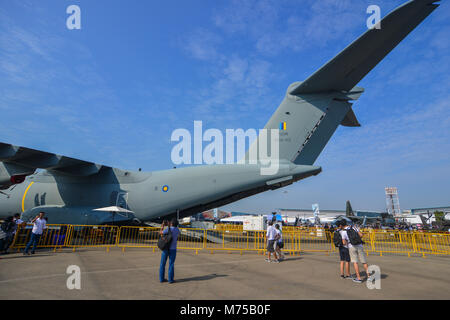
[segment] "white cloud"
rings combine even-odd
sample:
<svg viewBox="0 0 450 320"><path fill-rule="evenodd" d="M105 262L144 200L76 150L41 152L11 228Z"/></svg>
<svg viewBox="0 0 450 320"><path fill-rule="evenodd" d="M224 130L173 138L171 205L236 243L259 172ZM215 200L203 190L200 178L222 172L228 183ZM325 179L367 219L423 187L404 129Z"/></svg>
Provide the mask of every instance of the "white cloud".
<svg viewBox="0 0 450 320"><path fill-rule="evenodd" d="M217 46L221 43L221 38L216 34L207 30L201 29L197 29L186 37L180 40L181 46L192 56L197 59L202 60L210 60L218 58Z"/></svg>

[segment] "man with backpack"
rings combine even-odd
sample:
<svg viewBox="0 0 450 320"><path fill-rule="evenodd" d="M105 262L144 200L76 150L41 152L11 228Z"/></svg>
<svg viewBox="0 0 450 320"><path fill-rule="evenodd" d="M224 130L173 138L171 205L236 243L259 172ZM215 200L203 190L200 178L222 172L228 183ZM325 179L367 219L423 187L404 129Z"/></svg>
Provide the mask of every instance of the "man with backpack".
<svg viewBox="0 0 450 320"><path fill-rule="evenodd" d="M340 262L340 270L341 278L344 279L351 279L350 270L350 257L349 252L348 245L343 243L342 239L343 239L342 235L345 231L344 230L345 222L339 221L337 226L338 226L337 230L333 232L333 241L335 246L339 248ZM346 276L344 273L344 268L347 274Z"/></svg>
<svg viewBox="0 0 450 320"><path fill-rule="evenodd" d="M175 218L173 218L169 227L168 223L163 223L160 233L162 237L169 235L168 239L169 239L168 243L162 248L160 247L162 250L160 265L159 274L159 278L160 282L167 282L165 278L165 266L168 258L169 260L168 281L170 283L174 283L174 265L176 257L177 249L177 242L180 232L178 228L178 220ZM164 225L168 225L166 229L164 229Z"/></svg>
<svg viewBox="0 0 450 320"><path fill-rule="evenodd" d="M366 255L363 248L364 243L362 239L363 235L360 231L356 226L345 226L345 233L342 233L343 244L348 244L350 259L352 263L353 263L356 275L356 279L353 279L353 281L359 283L363 283L360 276L358 263L362 263L365 269L367 277L369 276L368 266L366 260Z"/></svg>
<svg viewBox="0 0 450 320"><path fill-rule="evenodd" d="M277 254L275 251L275 243L277 235L276 229L273 225L273 221L269 221L266 235L267 241L267 257L264 261L270 262L279 263L278 256L277 258ZM273 254L275 259L271 261L271 253Z"/></svg>
<svg viewBox="0 0 450 320"><path fill-rule="evenodd" d="M276 223L275 228L277 233L275 246L275 250L278 254L279 260L281 259L283 260L285 259L285 255L283 254L281 250L284 246L283 240L282 237L282 232L278 223L277 225Z"/></svg>

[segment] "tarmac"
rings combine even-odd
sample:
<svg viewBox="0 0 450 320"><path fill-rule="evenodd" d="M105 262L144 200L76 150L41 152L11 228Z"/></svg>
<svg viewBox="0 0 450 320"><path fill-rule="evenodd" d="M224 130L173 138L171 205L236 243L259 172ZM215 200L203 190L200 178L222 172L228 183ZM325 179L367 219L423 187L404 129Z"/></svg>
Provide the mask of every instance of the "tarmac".
<svg viewBox="0 0 450 320"><path fill-rule="evenodd" d="M73 252L68 248L56 253L51 250L40 250L31 256L24 256L20 253L11 253L0 258L0 300L17 299L112 299L227 300L250 300L357 299L425 299L429 300L450 299L450 256L409 257L405 256L368 256L368 265L378 265L381 271L381 289L369 289L366 282L360 284L339 277L338 254L305 253L291 257L287 255L285 260L278 264L266 262L264 256L252 253L203 252L196 254L192 251L182 250L177 251L175 267L175 283L160 283L158 277L160 254L159 250L139 248L128 249L124 252L118 248L112 248L109 252L103 248L83 248ZM79 266L81 273L81 289L68 289L67 282L70 275L66 273L69 265Z"/></svg>

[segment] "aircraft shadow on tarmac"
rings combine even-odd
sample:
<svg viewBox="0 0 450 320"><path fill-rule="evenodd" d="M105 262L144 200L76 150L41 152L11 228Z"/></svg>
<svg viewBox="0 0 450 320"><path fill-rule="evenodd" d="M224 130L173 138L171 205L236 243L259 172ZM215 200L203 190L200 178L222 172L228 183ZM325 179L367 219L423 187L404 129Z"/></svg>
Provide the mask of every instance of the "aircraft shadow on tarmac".
<svg viewBox="0 0 450 320"><path fill-rule="evenodd" d="M220 277L226 277L229 275L211 274L209 275L200 276L192 277L188 278L176 279L176 282L181 283L181 282L198 281L209 280Z"/></svg>

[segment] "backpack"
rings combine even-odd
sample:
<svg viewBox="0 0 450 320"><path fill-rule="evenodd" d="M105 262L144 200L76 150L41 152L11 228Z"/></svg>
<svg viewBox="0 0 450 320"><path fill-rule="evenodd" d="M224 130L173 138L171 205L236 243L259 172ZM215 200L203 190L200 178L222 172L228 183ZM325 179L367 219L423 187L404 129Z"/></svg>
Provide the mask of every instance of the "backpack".
<svg viewBox="0 0 450 320"><path fill-rule="evenodd" d="M6 232L4 233L9 233L13 231L14 231L15 223L16 222L12 221L6 220L1 226L2 231Z"/></svg>
<svg viewBox="0 0 450 320"><path fill-rule="evenodd" d="M339 247L343 246L342 238L340 233L339 230L336 230L333 234L333 240L335 247Z"/></svg>
<svg viewBox="0 0 450 320"><path fill-rule="evenodd" d="M158 241L158 248L163 251L166 250L168 250L170 247L171 242L173 237L172 238L172 233L170 229L170 227L168 227L168 233L166 234L161 235L161 236Z"/></svg>
<svg viewBox="0 0 450 320"><path fill-rule="evenodd" d="M350 228L346 230L349 240L349 241L351 244L352 245L357 245L364 244L364 242L359 235L358 232L351 227Z"/></svg>

